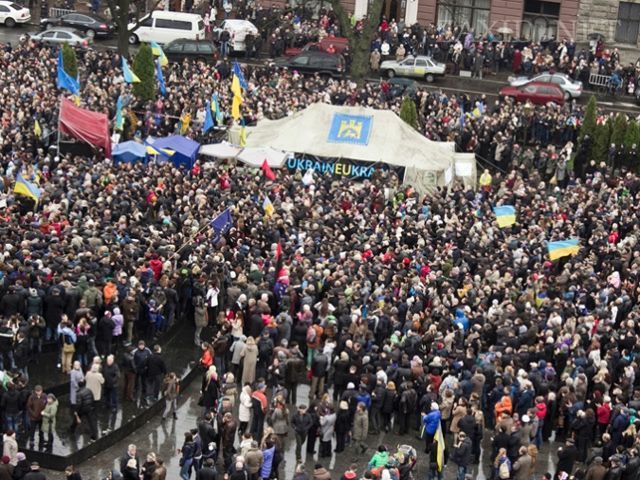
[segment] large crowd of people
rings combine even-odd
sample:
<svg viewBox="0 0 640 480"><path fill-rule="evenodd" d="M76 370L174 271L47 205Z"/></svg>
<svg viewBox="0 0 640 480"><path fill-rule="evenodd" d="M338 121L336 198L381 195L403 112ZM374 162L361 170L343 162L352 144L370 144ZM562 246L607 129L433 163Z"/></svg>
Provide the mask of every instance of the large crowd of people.
<svg viewBox="0 0 640 480"><path fill-rule="evenodd" d="M584 112L578 104L538 107L423 90L414 93L423 133L433 140L446 140L498 167L481 175L478 191L458 185L421 195L382 169L362 184L315 174L312 183L280 170L274 182L231 162L208 164L201 160L189 171L165 163L116 164L99 153L90 157L59 154L54 150L59 96L55 88L57 53L29 42L4 48L0 61L0 138L2 258L0 264L0 361L3 372L1 410L5 435L3 464L34 478L19 445L51 449L59 401L73 406L73 428L97 439L95 408L118 409L122 402L150 403L165 397L164 421L175 415L180 381L165 365L157 338L174 325L194 325L203 373L200 417L181 448L180 479L209 479L226 472L231 480L281 478L285 444L295 441L296 479L408 478L416 461L428 463L430 478L442 478L445 464L465 480L485 447L493 478L526 480L543 468L535 460L544 443L560 443L554 478L633 480L640 474L640 438L636 413L640 405L638 287L638 202L640 177L625 169L638 165L632 153L613 165L574 148ZM115 117L116 100L123 97L127 112L121 139L163 136L183 129L186 136L209 141L215 133L201 133L206 101L217 92L222 112L231 111L230 63L223 59L216 66L187 61L170 65L166 74L167 94L147 103L135 98L124 81L116 53L89 49L79 53L81 106ZM243 69L249 86L241 109L247 123L284 117L316 102L399 110L401 101L383 81L360 86L347 80L328 80L268 66ZM365 463L336 474L322 465L333 455L364 455L375 435L394 429L400 436L420 433L425 453L379 445ZM29 370L48 343L56 352L60 371L68 375L71 395L60 400L29 380ZM163 460L151 453L142 463L133 444L121 459L119 475L128 480L166 478ZM580 253L555 262L548 259L547 241L580 237ZM37 204L12 192L17 174L38 181L43 192ZM514 204L518 221L512 228L498 229L491 207ZM220 239L207 224L226 207L232 212L233 228ZM268 193L275 213L264 216L261 194ZM320 462L312 469L304 464L318 448ZM298 398L298 385L309 382L308 398ZM396 29L391 21L381 32L385 42ZM445 436L445 459L440 459L439 431ZM192 119L186 129L180 122L188 112Z"/></svg>

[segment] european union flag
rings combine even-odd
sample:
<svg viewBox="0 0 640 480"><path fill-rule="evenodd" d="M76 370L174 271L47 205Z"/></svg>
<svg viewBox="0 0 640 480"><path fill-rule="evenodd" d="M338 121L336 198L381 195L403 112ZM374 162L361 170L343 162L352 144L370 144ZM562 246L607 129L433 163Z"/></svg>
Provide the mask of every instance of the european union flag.
<svg viewBox="0 0 640 480"><path fill-rule="evenodd" d="M209 130L214 127L214 122L209 102L206 102L205 111L206 109L205 115L205 119L203 127L203 132L205 133Z"/></svg>
<svg viewBox="0 0 640 480"><path fill-rule="evenodd" d="M239 65L236 60L233 65L233 73L238 79L241 87L246 91L248 91L248 85L244 76L241 69L240 65Z"/></svg>
<svg viewBox="0 0 640 480"><path fill-rule="evenodd" d="M161 66L161 59L159 58L157 59L156 60L156 74L159 85L159 89L162 95L165 96L166 94L166 87L165 83Z"/></svg>
<svg viewBox="0 0 640 480"><path fill-rule="evenodd" d="M225 234L232 228L233 224L233 219L229 210L230 209L225 209L221 214L211 221L210 225L213 229L215 233L214 239L214 243L216 243L220 240L221 236Z"/></svg>
<svg viewBox="0 0 640 480"><path fill-rule="evenodd" d="M80 89L79 81L70 76L64 69L64 64L62 50L61 48L59 51L57 66L57 87L60 89L65 89L69 91L75 95L79 95Z"/></svg>

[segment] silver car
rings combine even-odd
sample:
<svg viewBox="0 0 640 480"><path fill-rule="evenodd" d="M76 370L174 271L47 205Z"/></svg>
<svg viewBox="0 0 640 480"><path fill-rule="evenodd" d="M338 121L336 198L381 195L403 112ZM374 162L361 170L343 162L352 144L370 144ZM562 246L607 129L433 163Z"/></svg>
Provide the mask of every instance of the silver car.
<svg viewBox="0 0 640 480"><path fill-rule="evenodd" d="M583 89L582 82L574 80L565 74L563 73L557 73L543 72L531 78L525 76L511 77L508 78L509 85L515 87L519 87L527 84L531 82L549 82L558 85L563 91L567 101L573 98L578 98L582 95Z"/></svg>
<svg viewBox="0 0 640 480"><path fill-rule="evenodd" d="M431 58L427 56L409 56L399 62L392 60L383 61L380 66L381 72L391 78L398 76L421 78L430 83L433 82L436 76L444 76L446 69L446 65L435 61Z"/></svg>
<svg viewBox="0 0 640 480"><path fill-rule="evenodd" d="M30 35L30 39L43 44L54 45L61 45L66 43L72 46L83 47L87 47L92 43L92 39L81 32L72 28L60 27L56 27L45 31Z"/></svg>

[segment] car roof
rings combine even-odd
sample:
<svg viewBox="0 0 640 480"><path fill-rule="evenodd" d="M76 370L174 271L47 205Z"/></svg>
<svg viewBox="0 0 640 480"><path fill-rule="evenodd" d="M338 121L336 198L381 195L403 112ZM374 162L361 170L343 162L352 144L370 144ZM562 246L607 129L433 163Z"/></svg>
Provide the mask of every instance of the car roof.
<svg viewBox="0 0 640 480"><path fill-rule="evenodd" d="M70 15L80 15L92 18L92 19L104 22L108 21L105 18L95 14L88 12L70 12L61 16L60 18L69 16Z"/></svg>
<svg viewBox="0 0 640 480"><path fill-rule="evenodd" d="M80 37L81 37L85 36L78 30L70 27L52 27L47 30L40 32L41 34L47 32L65 32L74 34Z"/></svg>
<svg viewBox="0 0 640 480"><path fill-rule="evenodd" d="M186 44L190 43L199 44L210 44L211 42L205 39L201 40L197 40L184 38L178 38L180 39L175 39L169 42L167 45L174 44Z"/></svg>
<svg viewBox="0 0 640 480"><path fill-rule="evenodd" d="M225 19L224 22L226 24L237 24L235 25L249 24L253 25L253 23L248 20L242 19Z"/></svg>
<svg viewBox="0 0 640 480"><path fill-rule="evenodd" d="M179 19L186 20L202 20L202 16L198 14L179 12L159 10L155 10L150 14L154 18L159 18L181 20Z"/></svg>

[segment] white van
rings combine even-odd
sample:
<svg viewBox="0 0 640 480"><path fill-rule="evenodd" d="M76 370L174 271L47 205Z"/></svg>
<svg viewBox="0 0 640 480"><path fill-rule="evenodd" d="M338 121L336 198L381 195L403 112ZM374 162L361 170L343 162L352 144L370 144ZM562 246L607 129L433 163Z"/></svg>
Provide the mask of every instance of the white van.
<svg viewBox="0 0 640 480"><path fill-rule="evenodd" d="M129 44L135 44L142 42L149 42L154 41L160 44L165 44L177 39L201 40L205 39L204 21L200 15L187 13L155 10L142 19L138 28L129 34ZM135 24L129 24L128 29L131 30Z"/></svg>

